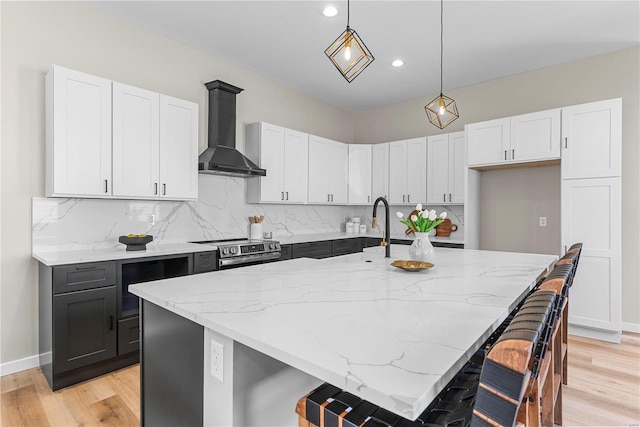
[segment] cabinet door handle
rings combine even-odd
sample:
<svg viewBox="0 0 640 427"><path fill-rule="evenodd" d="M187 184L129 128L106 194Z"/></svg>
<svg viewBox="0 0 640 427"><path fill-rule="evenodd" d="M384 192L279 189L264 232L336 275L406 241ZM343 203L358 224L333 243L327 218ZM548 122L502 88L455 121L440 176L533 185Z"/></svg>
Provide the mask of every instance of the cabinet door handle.
<svg viewBox="0 0 640 427"><path fill-rule="evenodd" d="M410 195L411 194L407 195L407 202L410 203Z"/></svg>
<svg viewBox="0 0 640 427"><path fill-rule="evenodd" d="M335 195L331 194L331 202L335 201L334 200L334 196Z"/></svg>
<svg viewBox="0 0 640 427"><path fill-rule="evenodd" d="M449 202L452 202L452 195L453 194L449 193Z"/></svg>
<svg viewBox="0 0 640 427"><path fill-rule="evenodd" d="M113 330L114 328L114 319L112 315L110 315L109 318L109 330Z"/></svg>
<svg viewBox="0 0 640 427"><path fill-rule="evenodd" d="M370 203L370 196L367 196L368 203Z"/></svg>
<svg viewBox="0 0 640 427"><path fill-rule="evenodd" d="M154 195L157 195L158 193L158 183L154 183Z"/></svg>
<svg viewBox="0 0 640 427"><path fill-rule="evenodd" d="M108 181L106 178L104 181L105 188L104 192L107 193L108 193Z"/></svg>
<svg viewBox="0 0 640 427"><path fill-rule="evenodd" d="M330 194L327 194L327 202L330 202Z"/></svg>
<svg viewBox="0 0 640 427"><path fill-rule="evenodd" d="M507 158L507 150L505 150L504 153L504 159L506 162Z"/></svg>
<svg viewBox="0 0 640 427"><path fill-rule="evenodd" d="M568 138L566 136L565 138L565 149L569 148L568 147L568 140L567 142Z"/></svg>
<svg viewBox="0 0 640 427"><path fill-rule="evenodd" d="M286 193L286 199L288 202L289 199L288 190Z"/></svg>
<svg viewBox="0 0 640 427"><path fill-rule="evenodd" d="M164 183L163 186L163 195L166 195L166 183Z"/></svg>
<svg viewBox="0 0 640 427"><path fill-rule="evenodd" d="M281 192L281 200L284 200L284 192Z"/></svg>
<svg viewBox="0 0 640 427"><path fill-rule="evenodd" d="M446 195L447 194L443 193L443 202L446 202Z"/></svg>
<svg viewBox="0 0 640 427"><path fill-rule="evenodd" d="M512 149L512 159L515 159L515 149Z"/></svg>

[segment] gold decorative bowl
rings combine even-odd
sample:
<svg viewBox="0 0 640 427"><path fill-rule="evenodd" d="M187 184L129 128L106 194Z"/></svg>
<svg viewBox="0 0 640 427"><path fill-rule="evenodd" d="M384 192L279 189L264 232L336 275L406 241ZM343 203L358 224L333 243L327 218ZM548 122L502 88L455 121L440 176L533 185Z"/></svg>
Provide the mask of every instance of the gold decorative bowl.
<svg viewBox="0 0 640 427"><path fill-rule="evenodd" d="M393 262L392 261L391 265L404 270L413 272L425 270L434 267L433 263L414 260L397 260Z"/></svg>

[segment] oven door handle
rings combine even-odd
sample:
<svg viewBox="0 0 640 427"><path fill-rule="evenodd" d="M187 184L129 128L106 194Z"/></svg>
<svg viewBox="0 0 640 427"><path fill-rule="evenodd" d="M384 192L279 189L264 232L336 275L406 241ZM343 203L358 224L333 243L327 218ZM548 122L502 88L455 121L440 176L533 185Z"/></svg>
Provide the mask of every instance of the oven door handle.
<svg viewBox="0 0 640 427"><path fill-rule="evenodd" d="M219 259L219 267L248 263L267 260L271 260L280 258L281 254L278 250L277 252L273 252L256 255L239 256L223 259Z"/></svg>

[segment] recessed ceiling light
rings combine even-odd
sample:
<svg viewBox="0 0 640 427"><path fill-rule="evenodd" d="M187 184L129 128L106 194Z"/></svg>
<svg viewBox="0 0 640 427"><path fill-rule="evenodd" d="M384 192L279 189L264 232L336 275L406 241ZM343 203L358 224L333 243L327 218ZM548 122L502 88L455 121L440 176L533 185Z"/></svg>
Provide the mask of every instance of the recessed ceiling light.
<svg viewBox="0 0 640 427"><path fill-rule="evenodd" d="M396 67L400 67L404 65L404 62L402 60L398 59L397 59L392 62L392 66Z"/></svg>
<svg viewBox="0 0 640 427"><path fill-rule="evenodd" d="M338 12L336 8L333 6L327 6L323 11L323 15L327 17L332 17L336 16Z"/></svg>

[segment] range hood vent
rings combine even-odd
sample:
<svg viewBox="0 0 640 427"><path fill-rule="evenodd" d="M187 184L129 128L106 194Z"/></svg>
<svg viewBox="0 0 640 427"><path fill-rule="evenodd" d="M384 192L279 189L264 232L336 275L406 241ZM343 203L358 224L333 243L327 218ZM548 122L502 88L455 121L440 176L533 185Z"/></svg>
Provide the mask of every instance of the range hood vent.
<svg viewBox="0 0 640 427"><path fill-rule="evenodd" d="M243 89L221 81L216 80L205 84L209 92L208 146L198 159L198 165L199 173L213 174L238 177L266 176L266 170L260 168L236 149L236 97Z"/></svg>

